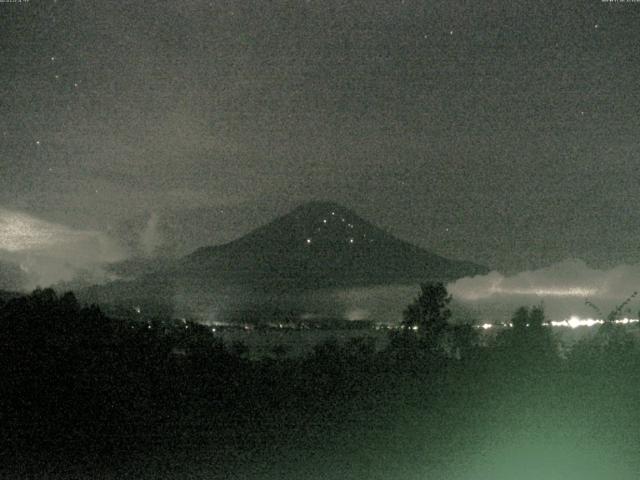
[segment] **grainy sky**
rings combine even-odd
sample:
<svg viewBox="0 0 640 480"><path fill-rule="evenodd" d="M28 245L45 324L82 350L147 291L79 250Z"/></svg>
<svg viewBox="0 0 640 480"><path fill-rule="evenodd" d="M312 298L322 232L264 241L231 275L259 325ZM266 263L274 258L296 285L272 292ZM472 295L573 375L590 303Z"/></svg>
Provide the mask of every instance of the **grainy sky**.
<svg viewBox="0 0 640 480"><path fill-rule="evenodd" d="M0 208L80 231L127 237L125 225L169 225L178 249L229 240L311 198L340 202L400 237L444 255L473 260L503 270L538 267L570 257L580 257L597 266L640 262L638 171L640 164L640 3L588 1L286 1L34 1L0 4ZM192 232L179 238L174 232Z"/></svg>

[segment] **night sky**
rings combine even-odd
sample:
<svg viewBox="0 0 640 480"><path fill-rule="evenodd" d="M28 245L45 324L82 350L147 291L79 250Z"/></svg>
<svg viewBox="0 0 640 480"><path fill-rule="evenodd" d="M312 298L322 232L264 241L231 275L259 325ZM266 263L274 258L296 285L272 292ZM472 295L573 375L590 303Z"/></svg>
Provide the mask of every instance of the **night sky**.
<svg viewBox="0 0 640 480"><path fill-rule="evenodd" d="M401 1L156 1L32 1L0 4L0 211L5 228L0 249L11 250L13 216L47 225L45 238L78 236L119 252L106 258L131 255L127 226L142 231L140 242L154 246L173 242L175 253L232 239L311 198L339 202L396 235L442 255L475 261L506 272L541 267L569 258L580 258L597 268L640 262L638 171L640 151L640 58L640 3L588 1L525 2ZM173 234L148 233L158 223Z"/></svg>

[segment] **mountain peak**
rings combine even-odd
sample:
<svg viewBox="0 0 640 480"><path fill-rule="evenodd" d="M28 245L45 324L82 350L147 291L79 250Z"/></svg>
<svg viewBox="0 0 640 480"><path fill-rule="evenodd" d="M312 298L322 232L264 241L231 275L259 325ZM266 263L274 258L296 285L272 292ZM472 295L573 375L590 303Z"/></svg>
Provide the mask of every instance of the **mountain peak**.
<svg viewBox="0 0 640 480"><path fill-rule="evenodd" d="M291 214L298 214L303 213L307 215L310 214L324 214L328 215L349 214L354 214L349 209L335 202L319 200L313 200L301 204L292 211Z"/></svg>
<svg viewBox="0 0 640 480"><path fill-rule="evenodd" d="M356 244L360 245L364 242L371 243L387 234L363 219L350 209L331 201L311 201L300 205L295 209L253 232L246 237L263 244L289 245L287 250L291 253L301 246L305 246L304 250L309 251L307 247L312 246L312 251L316 251L320 247L333 250Z"/></svg>

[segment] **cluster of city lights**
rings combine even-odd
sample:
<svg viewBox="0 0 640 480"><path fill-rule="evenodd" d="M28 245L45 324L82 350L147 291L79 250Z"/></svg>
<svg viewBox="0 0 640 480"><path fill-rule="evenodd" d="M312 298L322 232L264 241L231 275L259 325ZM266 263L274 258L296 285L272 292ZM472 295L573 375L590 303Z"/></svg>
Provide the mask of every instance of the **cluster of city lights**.
<svg viewBox="0 0 640 480"><path fill-rule="evenodd" d="M581 327L592 327L596 325L601 325L605 323L606 320L590 318L581 318L577 316L571 316L570 318L560 321L550 321L549 325L553 327L561 327L574 329ZM512 327L512 323L498 324L484 323L478 326L480 329L486 330L497 327ZM640 319L633 319L624 317L626 318L614 320L613 323L623 325L628 325L640 322Z"/></svg>
<svg viewBox="0 0 640 480"><path fill-rule="evenodd" d="M552 326L559 327L564 327L577 328L583 326L592 327L590 326L599 325L605 323L605 321L601 319L594 319L592 318L582 319L576 316L573 316L568 319L560 322L556 321L550 322ZM631 319L625 317L625 318L614 320L613 323L617 324L626 325L640 322L640 319Z"/></svg>

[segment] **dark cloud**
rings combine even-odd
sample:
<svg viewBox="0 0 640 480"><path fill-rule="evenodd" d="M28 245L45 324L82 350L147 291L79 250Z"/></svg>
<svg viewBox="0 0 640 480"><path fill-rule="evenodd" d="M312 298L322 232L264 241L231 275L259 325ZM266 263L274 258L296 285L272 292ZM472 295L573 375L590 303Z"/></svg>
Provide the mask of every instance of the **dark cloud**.
<svg viewBox="0 0 640 480"><path fill-rule="evenodd" d="M592 1L560 2L373 2L369 1L203 2L152 1L140 3L70 2L2 4L0 70L0 204L75 228L107 231L132 218L146 218L154 212L185 210L172 229L194 222L186 217L194 210L228 208L249 213L247 219L217 224L229 236L265 222L307 198L328 198L345 204L403 237L445 255L478 261L502 269L532 268L575 256L601 266L639 260L632 239L639 235L634 177L638 150L636 116L640 96L633 86L640 70L633 47L638 38L636 6Z"/></svg>

